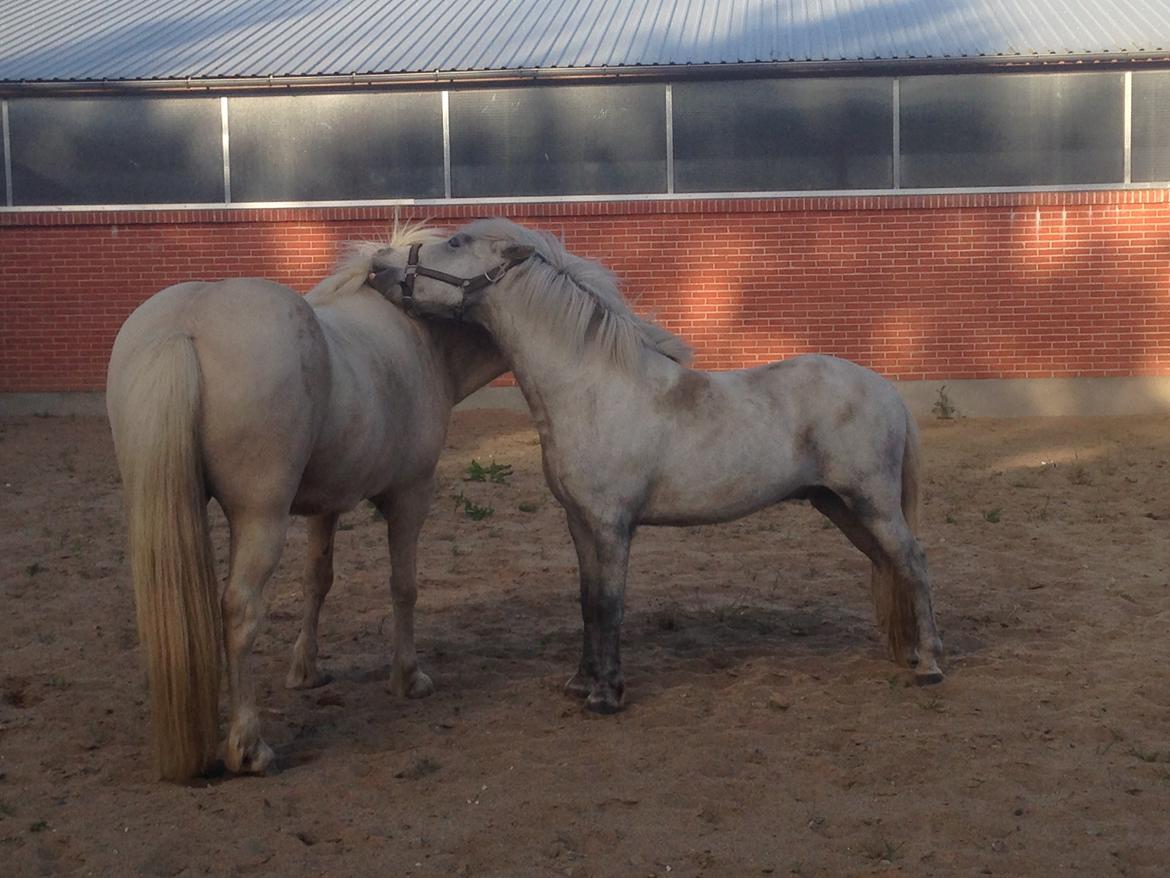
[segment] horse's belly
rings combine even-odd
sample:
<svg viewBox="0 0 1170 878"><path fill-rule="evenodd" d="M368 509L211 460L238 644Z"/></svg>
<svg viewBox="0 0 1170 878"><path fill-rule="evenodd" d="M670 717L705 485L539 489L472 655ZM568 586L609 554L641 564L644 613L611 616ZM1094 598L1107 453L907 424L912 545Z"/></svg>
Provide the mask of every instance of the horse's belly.
<svg viewBox="0 0 1170 878"><path fill-rule="evenodd" d="M362 500L378 495L385 486L393 482L393 473L383 472L371 472L368 466L346 466L345 461L339 460L326 461L318 458L311 459L291 504L290 512L295 515L314 515L345 512L357 506Z"/></svg>
<svg viewBox="0 0 1170 878"><path fill-rule="evenodd" d="M403 424L380 423L352 433L349 444L332 444L318 447L310 458L292 503L291 512L296 515L313 515L348 511L367 499L428 484L436 465L444 433L441 427L431 430L405 429ZM417 428L421 425L412 422L410 426Z"/></svg>
<svg viewBox="0 0 1170 878"><path fill-rule="evenodd" d="M638 519L644 524L682 526L717 523L734 520L798 495L807 485L800 478L771 479L754 477L748 475L729 480L673 480L667 484L656 486Z"/></svg>
<svg viewBox="0 0 1170 878"><path fill-rule="evenodd" d="M324 492L300 491L294 499L289 511L292 515L303 516L313 516L327 514L339 514L354 508L364 497L354 494L345 495L335 492Z"/></svg>

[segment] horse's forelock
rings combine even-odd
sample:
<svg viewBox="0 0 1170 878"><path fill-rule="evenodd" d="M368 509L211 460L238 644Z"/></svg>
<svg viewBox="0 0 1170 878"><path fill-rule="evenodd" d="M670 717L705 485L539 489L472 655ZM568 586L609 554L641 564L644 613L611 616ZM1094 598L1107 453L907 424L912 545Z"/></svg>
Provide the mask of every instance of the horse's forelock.
<svg viewBox="0 0 1170 878"><path fill-rule="evenodd" d="M445 228L430 225L427 220L401 222L396 220L391 232L389 243L381 246L384 247L397 248L410 246L417 243L426 244L441 240L449 236L450 232Z"/></svg>
<svg viewBox="0 0 1170 878"><path fill-rule="evenodd" d="M368 240L343 241L339 249L340 254L332 273L317 284L308 295L316 303L332 300L359 289L364 283L376 254L385 249L407 247L416 243L425 244L444 239L450 233L445 229L431 225L426 221L402 222L396 219L386 241Z"/></svg>

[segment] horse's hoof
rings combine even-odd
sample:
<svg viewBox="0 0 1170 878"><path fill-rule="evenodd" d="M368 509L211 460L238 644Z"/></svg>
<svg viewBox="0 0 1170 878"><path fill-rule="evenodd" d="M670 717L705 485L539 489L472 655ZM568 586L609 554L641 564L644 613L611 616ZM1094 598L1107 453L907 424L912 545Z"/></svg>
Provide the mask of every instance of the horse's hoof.
<svg viewBox="0 0 1170 878"><path fill-rule="evenodd" d="M618 690L617 692L607 687L595 686L591 691L586 701L586 708L591 712L603 715L612 715L622 710L624 705L624 691Z"/></svg>
<svg viewBox="0 0 1170 878"><path fill-rule="evenodd" d="M322 672L315 668L308 669L293 667L286 676L285 687L292 690L304 690L316 688L332 682L332 676Z"/></svg>
<svg viewBox="0 0 1170 878"><path fill-rule="evenodd" d="M914 681L916 685L921 686L934 685L943 682L944 676L941 671L937 669L923 673L916 673L914 677Z"/></svg>
<svg viewBox="0 0 1170 878"><path fill-rule="evenodd" d="M416 699L424 698L433 694L435 689L434 683L429 676L421 672L417 672L410 686L407 694L409 698Z"/></svg>
<svg viewBox="0 0 1170 878"><path fill-rule="evenodd" d="M231 772L241 775L245 774L262 775L268 773L273 766L274 752L263 740L258 740L250 746L244 749L228 746L224 760L227 767Z"/></svg>
<svg viewBox="0 0 1170 878"><path fill-rule="evenodd" d="M580 699L587 699L591 692L594 684L593 679L589 676L578 671L566 683L563 690L566 695Z"/></svg>
<svg viewBox="0 0 1170 878"><path fill-rule="evenodd" d="M590 696L586 701L586 709L593 713L601 715L612 715L621 711L624 707L620 702L616 702L602 698L597 698Z"/></svg>
<svg viewBox="0 0 1170 878"><path fill-rule="evenodd" d="M403 679L405 675L393 674L390 683L390 692L399 697L406 697L412 699L419 699L427 697L434 693L435 687L429 676L420 671L416 670L410 677L408 681Z"/></svg>

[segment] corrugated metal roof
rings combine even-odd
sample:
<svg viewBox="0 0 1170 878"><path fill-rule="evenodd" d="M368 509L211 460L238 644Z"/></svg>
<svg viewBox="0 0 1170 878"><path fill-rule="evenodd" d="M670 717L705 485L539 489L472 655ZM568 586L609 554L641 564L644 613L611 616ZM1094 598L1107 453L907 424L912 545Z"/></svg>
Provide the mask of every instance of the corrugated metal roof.
<svg viewBox="0 0 1170 878"><path fill-rule="evenodd" d="M1170 3L1165 0L442 0L209 0L185 5L169 0L0 0L0 82L178 79L480 71L549 68L595 69L603 67L966 58L1045 58L1094 55L1170 53Z"/></svg>

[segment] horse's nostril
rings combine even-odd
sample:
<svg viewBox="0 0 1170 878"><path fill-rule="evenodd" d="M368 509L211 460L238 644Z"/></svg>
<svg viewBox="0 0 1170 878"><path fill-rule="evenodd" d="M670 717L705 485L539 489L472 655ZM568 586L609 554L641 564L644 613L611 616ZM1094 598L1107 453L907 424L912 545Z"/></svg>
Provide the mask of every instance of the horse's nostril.
<svg viewBox="0 0 1170 878"><path fill-rule="evenodd" d="M370 271L367 277L367 283L377 291L385 295L398 286L401 280L401 274L398 269L391 267L379 269L373 265L374 270Z"/></svg>

